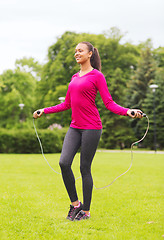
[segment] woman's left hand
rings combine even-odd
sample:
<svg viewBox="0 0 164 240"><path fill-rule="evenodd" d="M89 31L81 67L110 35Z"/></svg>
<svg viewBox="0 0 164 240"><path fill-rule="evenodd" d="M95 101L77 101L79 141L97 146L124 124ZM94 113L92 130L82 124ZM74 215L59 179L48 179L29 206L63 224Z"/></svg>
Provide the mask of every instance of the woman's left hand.
<svg viewBox="0 0 164 240"><path fill-rule="evenodd" d="M141 110L137 109L130 109L127 111L127 115L133 118L142 118L143 116L143 112Z"/></svg>

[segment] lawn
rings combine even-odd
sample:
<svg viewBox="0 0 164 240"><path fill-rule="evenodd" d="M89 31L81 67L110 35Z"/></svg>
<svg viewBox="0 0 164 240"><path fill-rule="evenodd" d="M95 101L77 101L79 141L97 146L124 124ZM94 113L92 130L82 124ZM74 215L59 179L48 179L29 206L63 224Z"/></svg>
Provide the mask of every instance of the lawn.
<svg viewBox="0 0 164 240"><path fill-rule="evenodd" d="M68 211L70 203L60 175L54 173L49 167L41 155L32 155L0 154L0 239L19 240L25 239L30 240L49 240L53 239L68 240L102 240L118 240L154 240L163 239L164 231L164 154L134 153L134 160L132 168L127 174L121 177L108 188L101 190L94 189L91 208L91 219L78 222L72 222L65 219ZM92 170L95 187L102 187L108 184L117 176L127 170L130 164L130 153L122 152L109 153L107 152L97 152L93 163ZM47 154L46 157L55 170L60 171L58 165L60 154ZM73 166L76 177L79 177L79 154L76 155ZM76 183L80 200L82 200L81 183L81 179L77 179Z"/></svg>

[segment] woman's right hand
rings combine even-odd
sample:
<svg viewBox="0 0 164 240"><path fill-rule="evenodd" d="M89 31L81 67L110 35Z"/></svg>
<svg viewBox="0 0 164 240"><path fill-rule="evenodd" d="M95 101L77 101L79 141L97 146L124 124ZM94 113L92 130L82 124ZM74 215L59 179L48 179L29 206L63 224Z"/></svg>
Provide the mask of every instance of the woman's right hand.
<svg viewBox="0 0 164 240"><path fill-rule="evenodd" d="M143 116L143 112L139 109L130 109L127 111L127 115L131 117L132 118L142 118Z"/></svg>
<svg viewBox="0 0 164 240"><path fill-rule="evenodd" d="M44 109L40 109L36 110L33 114L33 118L35 119L39 118L43 115L44 111Z"/></svg>

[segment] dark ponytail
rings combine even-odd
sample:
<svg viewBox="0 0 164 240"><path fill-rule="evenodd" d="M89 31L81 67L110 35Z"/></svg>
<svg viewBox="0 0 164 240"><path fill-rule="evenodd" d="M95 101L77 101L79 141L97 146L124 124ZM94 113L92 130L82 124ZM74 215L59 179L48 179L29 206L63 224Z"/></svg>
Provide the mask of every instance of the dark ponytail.
<svg viewBox="0 0 164 240"><path fill-rule="evenodd" d="M99 54L98 49L94 47L93 46L90 42L84 42L86 41L82 42L80 42L87 45L89 51L92 51L92 55L90 60L91 64L92 67L100 71L101 71L101 60Z"/></svg>

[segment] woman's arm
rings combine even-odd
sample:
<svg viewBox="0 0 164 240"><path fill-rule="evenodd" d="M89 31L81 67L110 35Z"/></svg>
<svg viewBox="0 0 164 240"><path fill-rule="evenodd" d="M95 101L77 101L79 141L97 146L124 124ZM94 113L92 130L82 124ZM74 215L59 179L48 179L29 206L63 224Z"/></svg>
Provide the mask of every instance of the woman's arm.
<svg viewBox="0 0 164 240"><path fill-rule="evenodd" d="M107 109L114 113L119 115L123 115L127 116L127 113L129 109L127 108L125 108L121 106L114 102L110 93L109 92L105 77L104 76L102 73L97 79L97 87L100 93L102 99Z"/></svg>
<svg viewBox="0 0 164 240"><path fill-rule="evenodd" d="M114 113L119 115L123 115L127 116L127 115L133 118L142 118L143 116L143 112L141 110L137 109L131 109L125 108L121 106L114 102L110 93L109 92L107 85L106 80L103 74L98 78L97 83L97 87L100 93L102 99L107 109Z"/></svg>
<svg viewBox="0 0 164 240"><path fill-rule="evenodd" d="M33 116L35 119L42 116L44 112L46 114L47 114L60 112L65 111L71 108L71 100L70 96L69 89L68 89L65 99L65 101L64 102L57 105L41 109L36 110L33 114Z"/></svg>

